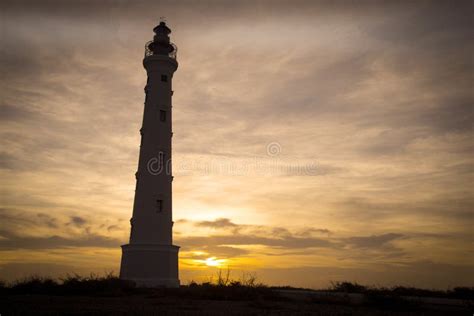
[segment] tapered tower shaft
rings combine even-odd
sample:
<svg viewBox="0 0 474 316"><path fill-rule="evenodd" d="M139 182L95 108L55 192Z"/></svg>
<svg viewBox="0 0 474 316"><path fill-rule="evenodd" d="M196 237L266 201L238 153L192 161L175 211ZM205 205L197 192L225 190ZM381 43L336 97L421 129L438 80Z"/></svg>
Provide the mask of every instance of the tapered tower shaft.
<svg viewBox="0 0 474 316"><path fill-rule="evenodd" d="M154 30L155 34L154 39L146 44L143 64L148 76L145 88L145 102L142 126L140 130L141 140L138 167L136 174L136 186L129 244L121 247L123 251L120 276L124 279L135 280L139 285L152 286L163 286L172 287L179 286L178 271L178 247L172 245L172 171L171 166L172 112L172 77L178 66L176 59L176 47L170 41L169 35L171 31L163 21Z"/></svg>

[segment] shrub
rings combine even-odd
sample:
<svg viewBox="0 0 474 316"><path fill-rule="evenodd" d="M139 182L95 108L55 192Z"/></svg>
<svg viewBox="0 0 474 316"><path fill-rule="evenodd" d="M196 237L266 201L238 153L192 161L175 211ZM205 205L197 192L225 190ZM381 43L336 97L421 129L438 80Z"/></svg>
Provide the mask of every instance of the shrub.
<svg viewBox="0 0 474 316"><path fill-rule="evenodd" d="M92 274L88 277L83 277L77 274L69 275L59 279L60 282L48 277L31 276L17 281L8 287L4 285L0 288L3 293L20 294L34 294L57 295L122 295L131 291L136 286L133 282L122 280L110 273L105 276L99 276Z"/></svg>
<svg viewBox="0 0 474 316"><path fill-rule="evenodd" d="M358 283L354 283L343 281L345 282L331 282L331 285L330 290L332 291L350 293L364 293L367 291L367 287L359 284Z"/></svg>
<svg viewBox="0 0 474 316"><path fill-rule="evenodd" d="M455 298L469 300L474 300L474 287L455 287L453 290L449 291L448 292L448 296Z"/></svg>
<svg viewBox="0 0 474 316"><path fill-rule="evenodd" d="M11 285L10 290L14 293L42 294L57 293L59 285L56 281L51 278L47 277L31 276L18 280Z"/></svg>

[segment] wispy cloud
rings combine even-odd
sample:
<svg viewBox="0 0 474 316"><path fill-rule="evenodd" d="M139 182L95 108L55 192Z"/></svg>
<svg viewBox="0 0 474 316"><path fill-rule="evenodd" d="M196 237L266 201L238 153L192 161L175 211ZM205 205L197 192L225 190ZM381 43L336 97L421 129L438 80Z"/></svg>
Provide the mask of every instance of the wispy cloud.
<svg viewBox="0 0 474 316"><path fill-rule="evenodd" d="M213 221L201 221L197 223L196 222L196 226L204 227L217 228L229 228L229 227L233 228L238 226L234 223L230 221L232 220L225 218L219 218Z"/></svg>

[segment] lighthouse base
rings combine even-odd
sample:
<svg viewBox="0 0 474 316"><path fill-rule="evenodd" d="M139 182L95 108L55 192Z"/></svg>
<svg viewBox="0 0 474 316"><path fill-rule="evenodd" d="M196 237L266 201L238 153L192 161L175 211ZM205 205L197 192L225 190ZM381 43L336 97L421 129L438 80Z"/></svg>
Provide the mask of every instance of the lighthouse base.
<svg viewBox="0 0 474 316"><path fill-rule="evenodd" d="M138 244L127 244L122 246L122 256L120 274L121 279L134 281L138 287L161 287L174 288L179 287L180 283L178 276L178 255L179 247L172 245Z"/></svg>

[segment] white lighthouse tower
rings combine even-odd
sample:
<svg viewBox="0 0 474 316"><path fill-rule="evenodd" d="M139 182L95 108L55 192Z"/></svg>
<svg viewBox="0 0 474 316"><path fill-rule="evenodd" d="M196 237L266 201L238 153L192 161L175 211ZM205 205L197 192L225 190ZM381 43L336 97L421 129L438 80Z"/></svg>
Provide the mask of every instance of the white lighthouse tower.
<svg viewBox="0 0 474 316"><path fill-rule="evenodd" d="M156 287L179 287L178 268L178 253L179 247L172 244L172 182L173 178L171 172L172 104L172 77L178 66L176 59L176 46L170 42L169 35L171 31L163 21L153 29L155 33L154 39L146 44L143 65L147 72L148 79L145 88L145 102L142 128L140 129L141 139L138 168L136 175L136 188L129 244L123 245L120 278L135 281L139 286Z"/></svg>

